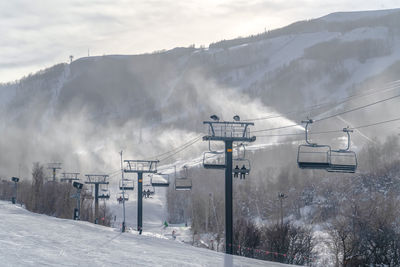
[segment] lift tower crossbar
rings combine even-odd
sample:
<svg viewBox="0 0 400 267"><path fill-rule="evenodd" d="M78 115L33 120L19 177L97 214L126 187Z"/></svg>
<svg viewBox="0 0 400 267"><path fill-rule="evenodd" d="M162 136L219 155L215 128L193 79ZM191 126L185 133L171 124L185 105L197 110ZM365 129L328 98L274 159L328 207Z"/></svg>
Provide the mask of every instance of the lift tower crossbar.
<svg viewBox="0 0 400 267"><path fill-rule="evenodd" d="M93 184L95 187L95 221L96 225L98 223L99 207L98 203L99 199L99 198L108 199L109 197L109 195L104 195L100 197L99 194L99 186L102 185L108 185L109 183L107 180L109 176L110 175L98 174L86 174L87 181L85 181L85 184Z"/></svg>
<svg viewBox="0 0 400 267"><path fill-rule="evenodd" d="M137 173L138 175L138 192L137 197L138 195L137 222L137 230L141 233L142 228L143 224L143 201L142 197L143 185L143 173L157 173L157 166L158 160L124 160L125 165L124 170L125 173Z"/></svg>
<svg viewBox="0 0 400 267"><path fill-rule="evenodd" d="M233 254L233 200L232 198L233 194L232 171L232 154L233 142L254 142L257 138L255 136L251 136L249 126L254 126L254 123L250 122L230 121L226 121L220 122L218 117L214 115L211 118L215 117L216 121L204 121L203 124L208 125L208 135L202 137L204 141L223 141L225 144L225 212L225 245L227 254Z"/></svg>

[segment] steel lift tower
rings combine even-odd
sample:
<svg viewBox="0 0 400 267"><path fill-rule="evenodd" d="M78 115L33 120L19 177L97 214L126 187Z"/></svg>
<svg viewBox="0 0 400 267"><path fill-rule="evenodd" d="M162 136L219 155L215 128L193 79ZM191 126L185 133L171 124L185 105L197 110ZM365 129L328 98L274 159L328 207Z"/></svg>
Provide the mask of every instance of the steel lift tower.
<svg viewBox="0 0 400 267"><path fill-rule="evenodd" d="M137 222L137 230L138 230L140 234L142 229L143 223L143 217L142 219L143 211L143 200L142 196L143 186L143 173L157 173L157 166L158 160L124 160L125 165L124 172L127 173L137 173L138 175L138 193Z"/></svg>
<svg viewBox="0 0 400 267"><path fill-rule="evenodd" d="M87 180L84 184L90 184L94 185L95 189L95 221L96 225L98 223L99 209L99 198L105 199L109 199L109 194L103 194L99 195L99 186L102 185L107 185L107 187L109 183L107 180L109 176L110 175L98 174L86 174Z"/></svg>
<svg viewBox="0 0 400 267"><path fill-rule="evenodd" d="M254 126L254 123L248 122L241 122L239 116L234 116L234 121L219 121L219 117L215 115L211 116L212 121L204 121L203 123L208 126L208 134L202 138L205 141L221 141L225 143L225 164L219 164L209 168L216 169L225 169L225 239L226 253L229 254L233 254L233 185L232 176L233 172L232 163L232 150L234 142L254 142L257 138L254 136L250 137L250 131L249 126Z"/></svg>
<svg viewBox="0 0 400 267"><path fill-rule="evenodd" d="M50 169L52 170L52 174L53 182L57 181L56 180L56 171L60 169L61 169L61 163L48 163L48 168L46 169Z"/></svg>

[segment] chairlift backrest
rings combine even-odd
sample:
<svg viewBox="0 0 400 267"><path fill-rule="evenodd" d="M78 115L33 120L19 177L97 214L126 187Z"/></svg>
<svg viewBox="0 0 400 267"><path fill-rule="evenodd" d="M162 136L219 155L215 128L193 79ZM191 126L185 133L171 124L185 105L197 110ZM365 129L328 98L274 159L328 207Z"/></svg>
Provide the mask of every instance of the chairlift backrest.
<svg viewBox="0 0 400 267"><path fill-rule="evenodd" d="M158 173L151 176L151 185L154 187L168 187L169 185L169 176L168 174L164 174Z"/></svg>
<svg viewBox="0 0 400 267"><path fill-rule="evenodd" d="M318 144L310 145L299 145L298 150L297 161L299 168L306 169L326 169L330 167L331 155L331 150L330 146L326 145L316 145Z"/></svg>
<svg viewBox="0 0 400 267"><path fill-rule="evenodd" d="M192 180L189 178L176 178L175 181L175 190L179 191L180 190L191 190L192 188Z"/></svg>
<svg viewBox="0 0 400 267"><path fill-rule="evenodd" d="M221 155L223 158L224 152L212 151L207 151L209 152L204 152L203 157L203 167L207 169L223 169L225 168L225 164L224 160L221 159Z"/></svg>
<svg viewBox="0 0 400 267"><path fill-rule="evenodd" d="M179 191L180 190L191 190L192 188L192 182L191 178L188 177L188 171L186 166L184 166L184 175L178 178L179 177L175 177L175 190Z"/></svg>

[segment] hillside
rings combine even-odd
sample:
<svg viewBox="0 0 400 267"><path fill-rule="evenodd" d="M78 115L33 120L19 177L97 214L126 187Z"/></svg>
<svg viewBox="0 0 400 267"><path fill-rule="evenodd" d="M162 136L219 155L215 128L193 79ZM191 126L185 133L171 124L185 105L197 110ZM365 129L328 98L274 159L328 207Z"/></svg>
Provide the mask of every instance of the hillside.
<svg viewBox="0 0 400 267"><path fill-rule="evenodd" d="M0 147L3 152L0 158L2 176L9 176L17 170L28 177L32 161L61 161L68 170L111 172L118 161L118 150L123 149L130 152L127 157L149 158L169 150L202 133L203 129L202 121L215 113L227 120L237 113L243 118L253 118L299 110L316 103L335 102L350 95L367 91L387 89L392 81L397 81L400 67L400 10L351 13L336 13L317 19L295 23L283 28L249 37L215 43L208 48L180 48L143 55L110 55L81 58L69 64L61 64L28 76L15 83L0 85L1 128L3 135ZM343 117L344 122L336 117L320 127L344 128L345 124L358 125L381 119L381 111L389 118L395 115L395 107L382 106ZM308 116L315 117L331 109L292 113L278 119L257 121L255 129L263 129L298 122ZM388 92L340 105L334 110L341 110L398 92L397 87ZM194 157L207 149L205 144L197 144L190 152L182 153L177 157ZM375 129L367 129L364 134L370 138L383 135ZM356 146L362 146L366 139L360 135L353 138ZM392 127L386 127L383 132L387 135L393 132ZM272 143L277 139L264 139L260 143Z"/></svg>

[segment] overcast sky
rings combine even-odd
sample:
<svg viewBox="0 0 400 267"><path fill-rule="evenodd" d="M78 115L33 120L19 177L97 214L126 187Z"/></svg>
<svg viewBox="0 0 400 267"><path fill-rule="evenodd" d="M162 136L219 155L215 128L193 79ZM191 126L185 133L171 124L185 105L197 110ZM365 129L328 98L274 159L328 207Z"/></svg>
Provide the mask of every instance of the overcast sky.
<svg viewBox="0 0 400 267"><path fill-rule="evenodd" d="M28 0L0 0L0 82L14 81L28 74L61 62L68 62L70 54L77 58L87 56L89 48L91 56L110 54L136 54L164 49L170 49L177 46L202 45L208 46L211 42L259 33L271 29L278 28L299 20L316 18L333 12L398 8L400 4L395 0L236 0L187 0L178 2L174 0Z"/></svg>

